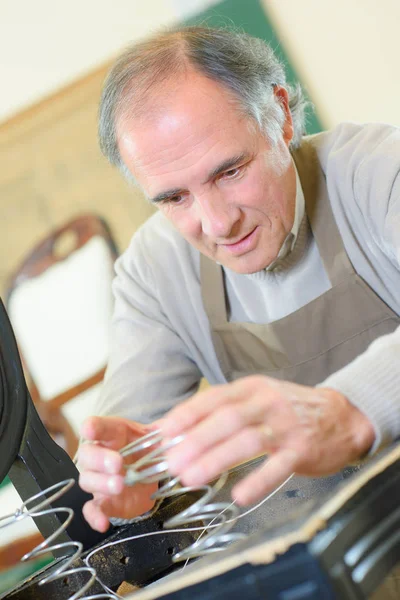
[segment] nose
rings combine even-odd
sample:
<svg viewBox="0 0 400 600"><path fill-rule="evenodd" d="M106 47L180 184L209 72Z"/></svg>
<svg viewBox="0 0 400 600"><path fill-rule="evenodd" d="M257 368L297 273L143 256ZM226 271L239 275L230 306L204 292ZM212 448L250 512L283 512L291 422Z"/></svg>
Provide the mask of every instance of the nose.
<svg viewBox="0 0 400 600"><path fill-rule="evenodd" d="M218 190L213 191L208 191L200 196L196 197L195 202L196 207L201 224L202 230L205 235L214 239L227 239L232 235L239 224L241 216L240 208L227 200Z"/></svg>

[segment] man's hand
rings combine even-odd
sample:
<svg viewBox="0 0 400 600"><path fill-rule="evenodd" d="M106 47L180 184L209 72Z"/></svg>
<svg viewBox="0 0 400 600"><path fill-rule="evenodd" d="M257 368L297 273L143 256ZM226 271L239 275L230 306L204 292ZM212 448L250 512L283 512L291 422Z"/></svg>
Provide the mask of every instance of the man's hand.
<svg viewBox="0 0 400 600"><path fill-rule="evenodd" d="M91 417L83 424L81 433L85 440L96 441L96 444L84 443L80 446L78 454L78 467L81 472L79 482L82 489L93 494L94 498L83 506L83 515L93 529L103 532L109 528L109 517L132 518L140 515L151 509L155 502L150 498L151 494L157 490L157 484L140 484L130 487L124 487L124 460L116 450L137 439L150 431L145 426L122 418L114 417ZM136 461L141 455L136 454L129 457L131 463Z"/></svg>
<svg viewBox="0 0 400 600"><path fill-rule="evenodd" d="M261 376L250 376L226 385L212 387L175 408L158 423L165 438L170 439L183 434L185 439L166 453L171 474L180 476L184 485L200 485L213 479L229 468L263 454L269 455L265 463L233 488L233 496L238 504L247 504L259 500L293 473L314 477L332 474L349 464L357 461L366 453L373 443L375 434L371 422L341 394L333 389L308 387Z"/></svg>

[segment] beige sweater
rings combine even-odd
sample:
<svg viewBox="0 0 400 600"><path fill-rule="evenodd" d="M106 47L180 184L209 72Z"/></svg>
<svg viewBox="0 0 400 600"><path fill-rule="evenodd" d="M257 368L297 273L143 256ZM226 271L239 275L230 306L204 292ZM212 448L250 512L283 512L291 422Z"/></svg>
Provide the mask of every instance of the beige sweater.
<svg viewBox="0 0 400 600"><path fill-rule="evenodd" d="M105 383L98 407L98 414L117 414L144 422L152 421L195 391L202 375L212 384L225 382L216 358L201 298L199 275L199 255L159 212L135 234L129 247L116 264L117 276L114 283L115 309L111 330L111 352ZM384 124L362 125L347 123L313 137L320 163L325 174L333 212L350 259L355 269L374 291L400 316L400 129ZM232 321L268 323L287 315L326 291L330 285L309 228L301 227L294 230L296 247L304 247L304 252L289 252L274 268L251 275L242 275L226 270L226 282ZM365 353L321 384L338 389L370 417L377 434L376 446L400 436L400 330L372 342ZM298 192L296 220L300 224L304 205Z"/></svg>

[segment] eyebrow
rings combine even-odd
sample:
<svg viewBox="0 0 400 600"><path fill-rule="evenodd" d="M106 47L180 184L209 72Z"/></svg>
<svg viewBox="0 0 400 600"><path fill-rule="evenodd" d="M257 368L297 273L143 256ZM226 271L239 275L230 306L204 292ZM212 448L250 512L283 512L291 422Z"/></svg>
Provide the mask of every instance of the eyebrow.
<svg viewBox="0 0 400 600"><path fill-rule="evenodd" d="M225 160L216 167L209 173L205 182L209 181L216 178L220 174L233 168L238 164L249 159L249 153L244 152L240 154L229 158ZM182 188L172 188L174 189L167 190L158 194L154 197L150 199L151 204L156 204L168 199L174 196L179 195L185 192L186 190Z"/></svg>
<svg viewBox="0 0 400 600"><path fill-rule="evenodd" d="M227 171L235 167L239 163L249 159L249 154L245 152L227 159L224 161L210 172L206 181L213 179L225 171Z"/></svg>

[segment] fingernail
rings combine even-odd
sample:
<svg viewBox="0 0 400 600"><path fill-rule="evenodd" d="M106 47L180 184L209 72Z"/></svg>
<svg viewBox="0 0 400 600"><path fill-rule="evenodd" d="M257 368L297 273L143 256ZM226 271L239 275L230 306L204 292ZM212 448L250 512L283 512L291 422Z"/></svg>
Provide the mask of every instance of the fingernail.
<svg viewBox="0 0 400 600"><path fill-rule="evenodd" d="M192 467L187 469L182 477L182 478L187 485L202 485L205 481L205 475L203 471L200 467Z"/></svg>
<svg viewBox="0 0 400 600"><path fill-rule="evenodd" d="M120 467L119 462L116 457L108 456L104 459L104 468L107 473L114 474L118 473Z"/></svg>
<svg viewBox="0 0 400 600"><path fill-rule="evenodd" d="M100 532L103 532L104 530L104 520L100 517L95 520L95 529Z"/></svg>
<svg viewBox="0 0 400 600"><path fill-rule="evenodd" d="M176 475L179 473L181 466L181 457L173 454L171 455L173 456L167 455L167 461L168 469L172 474Z"/></svg>
<svg viewBox="0 0 400 600"><path fill-rule="evenodd" d="M121 490L121 487L119 478L115 477L110 477L107 482L107 486L110 493L113 494L119 494Z"/></svg>

